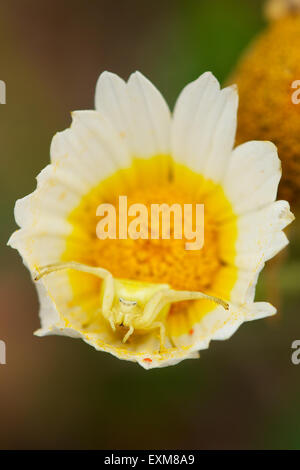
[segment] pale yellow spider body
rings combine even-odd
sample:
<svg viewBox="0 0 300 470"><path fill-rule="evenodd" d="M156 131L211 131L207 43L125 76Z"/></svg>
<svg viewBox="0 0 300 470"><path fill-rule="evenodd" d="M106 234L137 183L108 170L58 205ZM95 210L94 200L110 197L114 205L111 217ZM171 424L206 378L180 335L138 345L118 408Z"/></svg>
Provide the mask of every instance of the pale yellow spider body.
<svg viewBox="0 0 300 470"><path fill-rule="evenodd" d="M172 290L168 284L157 284L138 281L115 279L109 271L99 267L93 267L74 262L60 263L45 266L39 269L34 280L38 280L43 276L62 269L73 269L99 276L103 280L100 295L100 310L102 315L110 324L113 331L116 331L117 327L128 328L123 338L124 343L128 340L135 330L145 332L155 329L159 329L161 350L164 347L166 334L165 327L165 319L170 309L171 303L186 300L208 299L228 309L228 304L221 299L207 295L201 292L183 291Z"/></svg>

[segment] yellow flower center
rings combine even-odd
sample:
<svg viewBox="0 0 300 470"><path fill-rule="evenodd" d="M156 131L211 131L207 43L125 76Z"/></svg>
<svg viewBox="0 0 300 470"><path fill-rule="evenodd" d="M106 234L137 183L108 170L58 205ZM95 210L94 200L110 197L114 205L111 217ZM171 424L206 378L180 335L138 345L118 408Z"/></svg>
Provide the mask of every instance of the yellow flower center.
<svg viewBox="0 0 300 470"><path fill-rule="evenodd" d="M236 270L234 266L236 231L236 218L221 186L190 170L185 166L173 163L170 172L167 165L170 160L166 157L158 156L148 160L136 160L131 168L119 171L101 183L84 196L79 206L73 210L69 217L73 229L68 238L65 252L61 261L76 261L83 264L105 268L116 278L163 284L168 284L172 288L178 290L200 291L229 300L230 292L236 279ZM111 239L99 240L95 230L100 218L95 214L100 203L109 203L115 206L118 221L118 200L120 195L126 195L128 199L128 206L135 203L144 204L150 213L150 204L179 204L183 210L184 204L204 204L204 247L200 250L187 250L185 245L188 240L184 237L179 240L172 238L174 220L171 216L171 239ZM216 307L211 302L204 300L182 302L173 305L168 316L169 327L174 335L191 330L193 321L198 320L204 313ZM88 274L73 271L69 274L74 295L74 303L79 303L84 311L95 308L96 304L90 301L100 292L101 280ZM232 258L232 266L226 266L224 253L228 262L228 255ZM149 218L149 233L151 230L151 219ZM129 224L132 218L128 217Z"/></svg>

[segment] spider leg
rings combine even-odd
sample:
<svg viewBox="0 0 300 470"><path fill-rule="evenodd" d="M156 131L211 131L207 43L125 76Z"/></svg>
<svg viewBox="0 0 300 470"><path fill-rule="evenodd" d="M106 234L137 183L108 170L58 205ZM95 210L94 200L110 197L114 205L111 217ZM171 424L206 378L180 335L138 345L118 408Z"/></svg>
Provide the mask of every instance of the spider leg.
<svg viewBox="0 0 300 470"><path fill-rule="evenodd" d="M57 271L68 269L72 269L92 274L103 279L110 275L109 271L100 267L94 267L75 262L68 262L64 263L57 263L46 265L38 269L38 272L35 274L34 279L36 281L40 280L44 276Z"/></svg>
<svg viewBox="0 0 300 470"><path fill-rule="evenodd" d="M142 318L144 325L150 327L164 307L168 304L181 301L188 300L207 299L212 301L220 305L226 310L230 309L228 303L221 299L213 296L210 296L201 292L193 291L178 291L167 288L166 287L152 296L145 306Z"/></svg>
<svg viewBox="0 0 300 470"><path fill-rule="evenodd" d="M99 267L94 267L79 263L75 262L67 262L65 263L57 263L46 265L38 269L38 272L34 276L34 280L37 281L41 279L44 276L57 271L68 269L72 269L94 275L102 279L106 282L103 298L102 305L102 310L104 315L108 315L112 306L114 297L114 282L112 274L107 270L103 268Z"/></svg>
<svg viewBox="0 0 300 470"><path fill-rule="evenodd" d="M150 321L156 318L160 311L169 303L182 301L187 300L191 300L206 299L221 305L224 309L229 310L229 304L220 298L208 295L201 292L193 291L178 291L170 289L164 289L153 296L145 306L144 315L143 317L145 321Z"/></svg>
<svg viewBox="0 0 300 470"><path fill-rule="evenodd" d="M165 325L161 322L155 322L151 327L151 329L159 328L160 332L160 351L161 351L166 348L165 347L166 333Z"/></svg>
<svg viewBox="0 0 300 470"><path fill-rule="evenodd" d="M114 317L113 312L111 312L111 314L108 319L108 320L113 331L114 333L116 330L116 329Z"/></svg>
<svg viewBox="0 0 300 470"><path fill-rule="evenodd" d="M128 331L123 338L122 342L125 343L126 343L130 336L133 334L134 330L133 326L130 326L130 327Z"/></svg>

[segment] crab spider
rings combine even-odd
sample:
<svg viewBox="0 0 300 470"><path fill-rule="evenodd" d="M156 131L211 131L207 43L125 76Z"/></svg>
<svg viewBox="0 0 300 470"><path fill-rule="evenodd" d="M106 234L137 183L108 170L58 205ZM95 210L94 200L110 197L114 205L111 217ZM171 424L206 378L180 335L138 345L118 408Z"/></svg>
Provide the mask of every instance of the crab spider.
<svg viewBox="0 0 300 470"><path fill-rule="evenodd" d="M166 333L164 321L170 309L171 303L188 300L208 299L228 310L229 305L221 299L196 291L178 291L171 289L168 284L157 284L126 280L115 279L109 271L100 267L94 267L74 262L66 262L47 265L39 269L34 278L35 282L39 280L44 276L60 270L72 269L95 275L103 280L100 296L101 304L101 312L103 316L109 323L113 331L118 327L126 327L128 330L124 336L122 342L126 343L136 329L145 332L155 329L159 329L160 335L160 346L162 350L164 346Z"/></svg>

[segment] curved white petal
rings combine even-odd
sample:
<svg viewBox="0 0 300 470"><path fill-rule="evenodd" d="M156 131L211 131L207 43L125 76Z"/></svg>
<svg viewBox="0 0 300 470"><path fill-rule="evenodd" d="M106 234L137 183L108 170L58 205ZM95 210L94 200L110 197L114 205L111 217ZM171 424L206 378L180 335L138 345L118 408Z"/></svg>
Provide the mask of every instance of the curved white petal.
<svg viewBox="0 0 300 470"><path fill-rule="evenodd" d="M276 146L270 142L262 141L251 141L237 147L232 153L223 183L225 192L232 204L235 213L240 214L259 209L272 202L276 199L277 190L281 175L281 164L277 152Z"/></svg>
<svg viewBox="0 0 300 470"><path fill-rule="evenodd" d="M244 322L245 322L270 316L275 314L276 310L271 304L264 302L248 303L240 304L229 303L229 310L225 310L221 307L216 308L207 314L197 323L193 325L193 335L187 334L182 335L173 339L179 347L191 347L191 351L200 351L208 348L211 341L214 340L228 340Z"/></svg>
<svg viewBox="0 0 300 470"><path fill-rule="evenodd" d="M126 141L131 155L141 158L146 158L161 154L169 154L170 150L169 137L170 139L170 124L171 120L169 108L159 91L153 86L151 82L138 72L131 75L127 83L112 73L104 72L99 78L97 83L95 101L96 109L109 118L114 127L122 138Z"/></svg>
<svg viewBox="0 0 300 470"><path fill-rule="evenodd" d="M233 263L242 269L249 270L255 269L260 265L274 256L288 244L288 239L282 230L295 219L291 212L287 201L276 201L258 210L239 216L237 223L237 241L235 246L236 254ZM232 262L233 255L225 244L222 248L221 255L222 260L229 263ZM229 221L224 224L223 229L231 230L232 221Z"/></svg>
<svg viewBox="0 0 300 470"><path fill-rule="evenodd" d="M118 169L130 166L131 162L131 157L123 140L117 132L109 120L99 112L90 110L92 111L76 111L72 113L72 121L71 128L56 134L53 139L50 152L51 156L51 161L55 164L55 168L61 168L65 174L69 171L89 187L98 183Z"/></svg>
<svg viewBox="0 0 300 470"><path fill-rule="evenodd" d="M171 142L172 154L177 161L187 164L191 168L216 182L220 181L223 175L233 147L236 129L238 95L235 87L229 87L221 90L218 82L211 73L206 73L184 88L177 101L175 108L171 136Z"/></svg>
<svg viewBox="0 0 300 470"><path fill-rule="evenodd" d="M53 326L59 324L61 320L60 319L58 312L53 301L50 296L49 296L45 287L41 281L36 283L36 284L39 301L40 308L39 313L41 324L41 329L36 332L37 336L41 336L47 332L50 331Z"/></svg>

